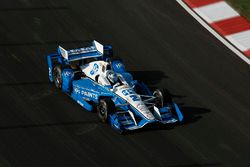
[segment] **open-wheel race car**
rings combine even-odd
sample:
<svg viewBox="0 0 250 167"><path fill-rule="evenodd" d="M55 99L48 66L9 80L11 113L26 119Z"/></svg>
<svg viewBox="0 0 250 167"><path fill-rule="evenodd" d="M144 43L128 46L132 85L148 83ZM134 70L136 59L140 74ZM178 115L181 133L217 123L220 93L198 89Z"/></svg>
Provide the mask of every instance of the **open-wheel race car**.
<svg viewBox="0 0 250 167"><path fill-rule="evenodd" d="M167 90L156 89L152 92L143 82L134 80L132 75L126 70L123 61L120 59L113 59L112 45L103 45L96 41L92 41L90 45L82 48L67 50L59 46L57 53L48 55L47 58L49 77L50 82L55 84L56 87L69 95L86 110L96 112L102 122L108 123L116 130L121 133L125 131L139 129L148 124L158 123L159 124L172 124L183 121L183 116L177 104L173 102L171 96Z"/></svg>

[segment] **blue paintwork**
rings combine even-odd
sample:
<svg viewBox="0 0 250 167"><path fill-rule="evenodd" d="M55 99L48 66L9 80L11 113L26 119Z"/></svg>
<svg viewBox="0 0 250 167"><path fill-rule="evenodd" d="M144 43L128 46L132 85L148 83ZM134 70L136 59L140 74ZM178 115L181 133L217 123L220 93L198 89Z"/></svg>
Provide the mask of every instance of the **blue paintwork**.
<svg viewBox="0 0 250 167"><path fill-rule="evenodd" d="M138 129L143 127L147 124L158 122L164 124L168 124L183 121L183 116L177 104L175 103L167 104L168 107L159 108L161 119L149 120L140 113L137 109L130 105L123 99L111 91L109 86L102 86L97 83L93 80L87 77L76 80L74 75L74 70L67 67L62 70L62 91L69 95L78 103L84 108L88 111L93 111L94 107L99 103L100 98L107 97L111 98L117 108L117 111L110 112L108 116L108 122L111 126L113 128L119 132ZM94 57L98 60L108 60L113 53L111 45L104 45L104 56L98 52L96 52L94 47L75 49L67 51L70 59L66 60L61 56L60 49L57 53L48 55L47 60L49 72L49 78L50 82L53 82L52 70L55 65L55 62L61 64L62 66L66 65L71 61L82 59L92 58ZM132 75L126 71L124 64L121 60L114 60L111 65L113 70L118 73L122 75L129 85L134 87L136 91L143 92L144 95L152 96L152 93L146 85L140 81L134 80ZM93 73L95 73L96 69L100 67L93 67ZM176 110L175 111L177 115L173 115L171 110ZM133 100L137 100L136 96ZM131 115L132 112L133 118ZM124 92L125 94L128 92ZM169 105L171 109L170 111Z"/></svg>
<svg viewBox="0 0 250 167"><path fill-rule="evenodd" d="M177 114L179 121L182 122L184 118L183 115L180 110L177 104L175 103L173 103L173 104L175 108L175 110Z"/></svg>
<svg viewBox="0 0 250 167"><path fill-rule="evenodd" d="M124 63L119 59L115 60L113 60L112 63L112 68L115 72L119 73L123 73L126 72Z"/></svg>
<svg viewBox="0 0 250 167"><path fill-rule="evenodd" d="M60 56L57 54L50 54L48 55L47 56L47 61L49 74L49 78L50 82L53 82L52 70L53 68L53 61L52 63L53 60L58 58Z"/></svg>
<svg viewBox="0 0 250 167"><path fill-rule="evenodd" d="M63 70L62 73L62 82L63 80L62 85L62 91L68 93L70 93L72 90L72 82L74 79L74 71L71 69L67 68Z"/></svg>
<svg viewBox="0 0 250 167"><path fill-rule="evenodd" d="M98 104L100 97L113 97L114 95L113 93L106 88L98 84L94 81L88 78L85 78L83 79L73 81L73 90L71 94L71 96L78 97L76 98L83 99L87 99L88 101L92 101Z"/></svg>

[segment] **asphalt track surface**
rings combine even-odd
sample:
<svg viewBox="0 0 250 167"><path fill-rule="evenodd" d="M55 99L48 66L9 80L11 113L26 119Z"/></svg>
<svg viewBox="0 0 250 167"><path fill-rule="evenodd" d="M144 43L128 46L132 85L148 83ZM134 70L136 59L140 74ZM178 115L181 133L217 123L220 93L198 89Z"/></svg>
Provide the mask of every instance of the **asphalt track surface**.
<svg viewBox="0 0 250 167"><path fill-rule="evenodd" d="M1 0L0 11L0 153L0 166L6 167L73 166L175 166L250 166L250 67L218 41L201 26L173 0L90 0L59 1L53 0ZM113 44L116 54L124 59L128 70L132 71L137 79L141 79L152 87L167 87L175 97L175 100L181 107L186 116L186 122L182 125L172 128L149 129L125 135L119 135L108 126L101 124L95 113L86 112L68 96L55 89L53 85L48 84L47 68L45 55L56 50L58 44L68 48L81 47L82 40L96 39L102 43Z"/></svg>

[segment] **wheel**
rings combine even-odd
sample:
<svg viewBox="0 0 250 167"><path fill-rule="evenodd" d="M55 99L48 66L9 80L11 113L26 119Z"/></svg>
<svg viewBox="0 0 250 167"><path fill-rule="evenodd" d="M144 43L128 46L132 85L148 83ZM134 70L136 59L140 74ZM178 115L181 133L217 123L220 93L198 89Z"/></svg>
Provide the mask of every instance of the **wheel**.
<svg viewBox="0 0 250 167"><path fill-rule="evenodd" d="M108 118L108 114L115 111L115 105L113 101L109 98L103 98L102 100L101 98L97 107L97 113L102 122L106 123Z"/></svg>
<svg viewBox="0 0 250 167"><path fill-rule="evenodd" d="M61 89L62 87L62 71L61 66L58 65L54 67L53 70L53 80L56 87L56 88Z"/></svg>
<svg viewBox="0 0 250 167"><path fill-rule="evenodd" d="M75 72L74 70L74 80L78 80L82 78L82 77L86 77L86 74L80 70L76 70Z"/></svg>
<svg viewBox="0 0 250 167"><path fill-rule="evenodd" d="M156 97L155 102L156 107L161 108L164 106L164 103L172 103L172 99L171 95L168 90L164 89L160 90L161 89L157 89L153 92L153 96L155 96Z"/></svg>

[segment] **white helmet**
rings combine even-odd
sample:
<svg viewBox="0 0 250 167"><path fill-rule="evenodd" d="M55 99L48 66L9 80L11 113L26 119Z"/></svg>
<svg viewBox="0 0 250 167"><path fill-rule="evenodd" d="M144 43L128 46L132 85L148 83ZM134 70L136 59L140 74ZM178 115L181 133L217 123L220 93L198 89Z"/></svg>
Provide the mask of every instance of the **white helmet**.
<svg viewBox="0 0 250 167"><path fill-rule="evenodd" d="M110 82L114 84L115 83L118 81L118 77L116 73L114 71L110 70L109 69L106 73L106 76Z"/></svg>

